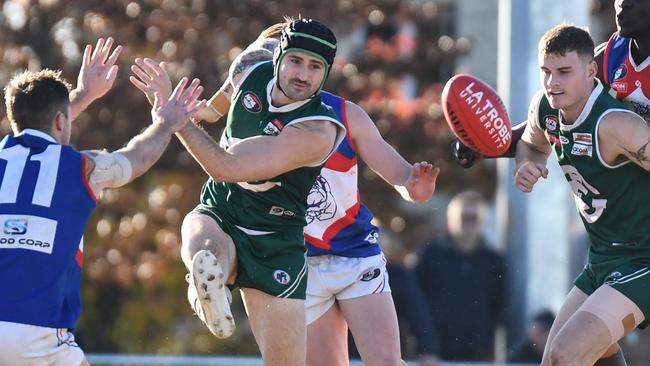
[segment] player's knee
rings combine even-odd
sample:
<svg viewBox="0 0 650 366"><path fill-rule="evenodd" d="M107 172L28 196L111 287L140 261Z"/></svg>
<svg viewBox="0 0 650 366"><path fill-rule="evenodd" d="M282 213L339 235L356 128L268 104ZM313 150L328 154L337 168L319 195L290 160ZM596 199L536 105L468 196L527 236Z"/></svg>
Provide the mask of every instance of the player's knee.
<svg viewBox="0 0 650 366"><path fill-rule="evenodd" d="M556 339L551 345L549 351L550 358L552 366L562 366L577 365L578 355L570 345L568 345L564 342L558 342Z"/></svg>

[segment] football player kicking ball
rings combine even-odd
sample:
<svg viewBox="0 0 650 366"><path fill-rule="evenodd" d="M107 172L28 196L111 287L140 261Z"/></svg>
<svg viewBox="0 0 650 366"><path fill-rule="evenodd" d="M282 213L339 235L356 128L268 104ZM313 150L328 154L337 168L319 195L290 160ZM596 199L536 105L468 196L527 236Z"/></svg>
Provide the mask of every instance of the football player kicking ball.
<svg viewBox="0 0 650 366"><path fill-rule="evenodd" d="M261 62L245 52L234 62L230 76L235 92L220 147L210 136L196 126L190 124L177 135L188 150L211 178L205 183L198 207L185 217L182 228L183 245L181 251L182 258L191 274L188 298L196 313L216 337L225 338L232 334L234 326L228 298L230 291L223 284L230 284L240 288L251 326L266 365L304 365L306 358L306 334L304 301L307 282L307 269L303 234L309 191L323 164L336 149L345 134L345 129L332 110L321 103L320 91L328 76L336 51L336 38L328 27L313 19L296 19L282 29L282 41L273 60ZM155 86L162 84L154 80L169 78L164 72L148 74L134 66L133 72L141 79L131 78L148 95Z"/></svg>
<svg viewBox="0 0 650 366"><path fill-rule="evenodd" d="M308 199L306 238L308 261L308 272L306 302L307 340L307 364L311 366L320 365L345 365L349 363L347 340L347 331L350 327L363 362L370 365L401 365L398 326L383 255L378 244L379 229L371 223L372 215L365 205L359 201L357 185L357 158L361 157L368 165L401 193L405 199L420 202L428 200L434 192L439 169L425 162L410 165L381 137L371 119L359 106L340 97L323 91L320 95L323 102L334 110L346 126L346 136L334 155L329 158L313 186ZM264 31L257 40L242 54L259 62L271 59L282 30L291 20L271 26ZM200 111L195 117L214 123L230 106L231 83L228 79L212 98L209 107ZM159 78L148 76L163 74L165 70L150 60L137 60L134 72L149 83L157 82ZM428 355L421 360L429 365L435 364L435 357ZM146 85L133 81L145 92L149 89ZM168 90L169 86L160 85L155 87Z"/></svg>
<svg viewBox="0 0 650 366"><path fill-rule="evenodd" d="M547 176L546 161L552 149L571 188L584 225L591 240L588 263L575 281L575 285L565 300L551 329L541 365L592 365L602 358L598 364L621 364L622 359L611 358L619 349L617 342L638 326L645 327L646 314L650 311L650 219L648 186L650 182L650 151L646 151L650 140L650 128L641 117L626 109L623 103L610 96L596 77L598 69L594 60L593 41L587 32L574 26L560 25L548 31L539 42L539 61L543 90L532 100L525 130L517 146L515 186L524 192L531 192L538 179Z"/></svg>
<svg viewBox="0 0 650 366"><path fill-rule="evenodd" d="M187 80L183 79L167 101L157 96L151 113L153 122L122 149L112 153L104 151L79 152L69 145L73 117L94 100L108 91L114 82L118 69L115 63L122 47L110 52L113 41L100 39L93 54L91 45L86 47L77 89L70 93L67 84L56 71L25 72L14 77L5 88L6 110L13 134L4 137L0 143L0 217L5 228L0 235L0 353L0 365L22 366L31 365L75 366L88 364L71 331L81 312L80 281L83 259L83 235L88 219L96 205L96 199L103 189L122 186L146 172L160 157L174 133L187 124L191 115L204 106L205 102L196 102L202 91L196 80L186 89Z"/></svg>

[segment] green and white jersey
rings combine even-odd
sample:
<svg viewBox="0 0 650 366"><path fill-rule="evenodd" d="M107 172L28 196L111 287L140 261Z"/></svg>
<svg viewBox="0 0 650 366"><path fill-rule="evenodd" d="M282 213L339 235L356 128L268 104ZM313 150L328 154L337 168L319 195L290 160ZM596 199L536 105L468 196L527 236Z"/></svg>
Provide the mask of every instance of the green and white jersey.
<svg viewBox="0 0 650 366"><path fill-rule="evenodd" d="M605 115L613 111L624 111L632 113L619 101L610 96L598 82L578 119L571 125L564 124L560 112L551 108L542 91L537 95L531 105L531 117L536 118L536 125L541 128L555 153L566 178L571 187L577 208L591 240L590 261L599 262L619 257L650 252L650 174L629 160L613 166L606 163L600 156L598 133L599 125Z"/></svg>
<svg viewBox="0 0 650 366"><path fill-rule="evenodd" d="M216 182L210 179L204 184L201 195L201 206L212 209L220 218L228 220L249 235L260 235L292 228L300 230L306 225L305 216L308 194L326 159L312 166L299 168L264 181L230 183ZM271 91L275 81L272 62L262 62L252 67L239 87L234 93L225 128L219 144L225 149L243 139L258 136L275 136L290 124L315 120L327 120L339 126L336 143L331 151L334 152L345 134L345 127L337 118L333 110L321 102L320 96L276 108L270 104Z"/></svg>

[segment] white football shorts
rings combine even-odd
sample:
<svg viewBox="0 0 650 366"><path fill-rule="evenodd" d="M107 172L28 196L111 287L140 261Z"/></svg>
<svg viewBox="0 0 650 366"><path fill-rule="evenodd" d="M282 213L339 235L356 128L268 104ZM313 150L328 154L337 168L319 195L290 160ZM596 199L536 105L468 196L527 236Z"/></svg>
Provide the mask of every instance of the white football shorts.
<svg viewBox="0 0 650 366"><path fill-rule="evenodd" d="M73 334L66 329L57 329L18 323L0 321L0 365L1 366L78 366L84 361L85 357L83 352L75 341Z"/></svg>
<svg viewBox="0 0 650 366"><path fill-rule="evenodd" d="M306 319L308 325L318 319L333 305L336 300L345 300L378 293L391 293L386 266L386 259L382 253L374 256L362 258L353 258L329 255L307 257L308 269L308 277L306 295Z"/></svg>

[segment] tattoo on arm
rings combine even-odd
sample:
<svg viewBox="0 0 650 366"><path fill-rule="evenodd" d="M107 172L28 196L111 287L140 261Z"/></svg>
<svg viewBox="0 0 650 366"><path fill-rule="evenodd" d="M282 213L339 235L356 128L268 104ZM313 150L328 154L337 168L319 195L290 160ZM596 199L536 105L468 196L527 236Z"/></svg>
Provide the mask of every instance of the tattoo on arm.
<svg viewBox="0 0 650 366"><path fill-rule="evenodd" d="M268 50L264 49L257 49L248 52L240 58L234 66L230 76L232 80L236 76L244 72L253 65L260 62L265 61L271 60L272 54Z"/></svg>
<svg viewBox="0 0 650 366"><path fill-rule="evenodd" d="M647 148L650 143L650 138L646 143L639 148L636 152L632 151L626 149L627 152L635 159L640 163L641 163L645 162L649 160L646 156L646 152Z"/></svg>

